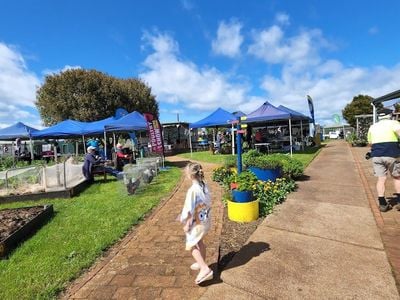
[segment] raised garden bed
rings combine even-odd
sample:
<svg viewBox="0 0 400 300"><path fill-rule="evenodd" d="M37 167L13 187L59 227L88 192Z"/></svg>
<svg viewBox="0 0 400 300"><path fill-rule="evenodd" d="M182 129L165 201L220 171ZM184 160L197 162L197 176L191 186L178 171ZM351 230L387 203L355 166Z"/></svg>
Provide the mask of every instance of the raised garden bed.
<svg viewBox="0 0 400 300"><path fill-rule="evenodd" d="M6 257L14 247L24 240L45 223L53 214L53 205L45 205L43 206L38 206L8 209L0 210L0 258Z"/></svg>

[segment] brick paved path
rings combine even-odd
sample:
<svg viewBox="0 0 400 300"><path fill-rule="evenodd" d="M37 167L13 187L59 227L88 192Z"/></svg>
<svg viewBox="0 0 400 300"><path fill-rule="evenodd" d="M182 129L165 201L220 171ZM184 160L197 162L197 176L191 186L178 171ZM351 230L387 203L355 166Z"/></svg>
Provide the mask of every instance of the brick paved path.
<svg viewBox="0 0 400 300"><path fill-rule="evenodd" d="M121 243L114 247L108 256L98 263L88 272L75 281L62 298L70 299L197 299L205 292L206 288L194 284L196 273L188 268L193 261L189 252L184 250L184 236L181 224L177 222L176 218L182 207L186 192L191 183L187 178L183 178L179 186L172 196L161 204L145 221L125 237ZM213 203L212 208L212 216L213 226L206 239L208 254L207 263L216 264L218 257L219 239L222 227L223 207L220 200L223 192L222 188L211 180L211 171L217 165L202 163L206 178L211 190ZM169 156L168 160L178 163L182 166L187 164L181 158Z"/></svg>
<svg viewBox="0 0 400 300"><path fill-rule="evenodd" d="M400 294L400 213L397 209L397 207L387 212L383 213L380 212L377 204L376 179L373 175L372 164L371 160L365 160L365 153L370 150L368 147L358 148L356 147L352 148L352 152L359 169L361 178L364 182L364 186L377 224L379 229L384 246L386 252L396 280L397 288ZM385 197L394 205L395 203L395 196L392 195L395 192L392 179L389 177L386 183Z"/></svg>

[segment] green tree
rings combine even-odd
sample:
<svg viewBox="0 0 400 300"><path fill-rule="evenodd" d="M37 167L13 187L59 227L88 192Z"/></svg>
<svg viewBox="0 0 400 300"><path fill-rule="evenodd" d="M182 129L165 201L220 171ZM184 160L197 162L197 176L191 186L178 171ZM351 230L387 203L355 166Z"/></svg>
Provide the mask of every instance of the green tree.
<svg viewBox="0 0 400 300"><path fill-rule="evenodd" d="M43 121L45 125L51 125L66 119L72 119L82 121L94 121L109 117L114 114L117 108L123 108L128 111L149 112L158 117L158 104L149 87L142 81L136 78L122 79L116 78L95 70L74 69L62 72L58 74L53 74L46 76L44 84L37 90L36 105Z"/></svg>
<svg viewBox="0 0 400 300"><path fill-rule="evenodd" d="M371 101L373 98L367 95L359 95L354 97L351 103L347 104L343 110L342 109L342 114L344 118L348 123L351 126L355 128L356 126L356 120L355 115L372 114L373 112L373 108L371 104ZM382 108L382 104L378 104L376 109L378 109Z"/></svg>

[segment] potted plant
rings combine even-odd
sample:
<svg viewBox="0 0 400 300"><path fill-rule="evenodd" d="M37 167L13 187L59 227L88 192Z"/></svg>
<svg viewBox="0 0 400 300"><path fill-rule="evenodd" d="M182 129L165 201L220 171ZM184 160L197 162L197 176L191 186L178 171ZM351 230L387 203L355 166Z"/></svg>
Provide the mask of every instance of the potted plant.
<svg viewBox="0 0 400 300"><path fill-rule="evenodd" d="M281 176L281 172L283 164L282 160L280 156L276 154L268 155L260 153L255 150L251 150L244 154L243 155L243 162L246 167L256 175L257 179L265 181L274 181Z"/></svg>
<svg viewBox="0 0 400 300"><path fill-rule="evenodd" d="M235 202L249 202L253 200L253 187L257 179L255 175L249 171L244 171L239 174L235 178L237 185L236 189L232 190L232 195Z"/></svg>

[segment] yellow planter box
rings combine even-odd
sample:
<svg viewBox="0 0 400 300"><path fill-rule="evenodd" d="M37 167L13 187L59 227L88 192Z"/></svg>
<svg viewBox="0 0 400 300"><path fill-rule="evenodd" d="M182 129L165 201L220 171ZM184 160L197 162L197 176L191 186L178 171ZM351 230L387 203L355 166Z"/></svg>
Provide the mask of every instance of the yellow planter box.
<svg viewBox="0 0 400 300"><path fill-rule="evenodd" d="M240 222L249 222L257 220L259 216L259 200L254 200L254 201L243 203L229 201L227 202L228 212L228 218L233 221Z"/></svg>

